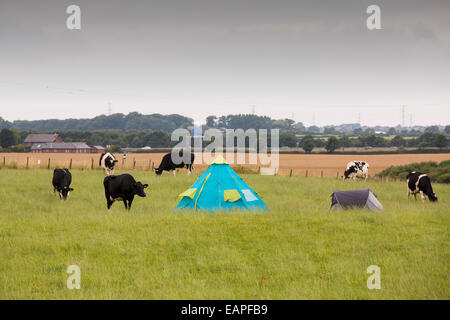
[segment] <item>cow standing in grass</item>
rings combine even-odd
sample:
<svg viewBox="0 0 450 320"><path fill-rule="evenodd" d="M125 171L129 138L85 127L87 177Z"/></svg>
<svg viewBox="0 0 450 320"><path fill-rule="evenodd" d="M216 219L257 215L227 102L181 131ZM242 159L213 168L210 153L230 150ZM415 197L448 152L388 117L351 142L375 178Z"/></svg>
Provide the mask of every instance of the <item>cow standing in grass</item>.
<svg viewBox="0 0 450 320"><path fill-rule="evenodd" d="M366 162L362 161L352 161L347 164L347 167L344 173L343 179L345 180L347 179L351 179L355 180L357 178L361 178L365 180L367 180L369 174L368 170L370 165Z"/></svg>
<svg viewBox="0 0 450 320"><path fill-rule="evenodd" d="M413 171L407 175L407 195L408 201L412 193L417 201L417 193L420 193L421 199L424 203L427 195L430 202L436 202L438 199L436 195L433 191L430 178L425 174L418 172Z"/></svg>
<svg viewBox="0 0 450 320"><path fill-rule="evenodd" d="M161 175L163 171L167 171L169 174L171 170L174 176L175 174L176 168L181 168L186 167L188 171L188 175L189 174L193 171L193 165L195 157L194 158L194 153L190 152L189 151L190 157L190 161L186 162L180 161L182 162L177 164L172 160L172 156L171 153L166 154L162 159L162 160L158 168L155 168L155 172L157 175ZM180 155L180 158L183 158L183 151L181 151L179 155Z"/></svg>
<svg viewBox="0 0 450 320"><path fill-rule="evenodd" d="M110 209L115 200L123 200L126 210L130 210L133 201L136 194L141 197L146 197L146 192L145 194L144 189L148 187L148 184L143 184L140 182L136 182L134 178L129 174L124 174L116 176L112 175L105 177L104 182L105 195L106 197L108 211Z"/></svg>
<svg viewBox="0 0 450 320"><path fill-rule="evenodd" d="M114 167L116 162L119 162L115 158L111 153L107 152L108 153L103 153L100 158L99 163L100 167L102 167L107 175L113 175L114 173Z"/></svg>
<svg viewBox="0 0 450 320"><path fill-rule="evenodd" d="M56 193L57 191L61 200L67 200L69 193L69 192L75 190L72 188L70 188L70 183L71 185L72 178L71 174L68 169L64 168L66 169L56 169L54 170L52 182L54 190L54 194L56 197Z"/></svg>

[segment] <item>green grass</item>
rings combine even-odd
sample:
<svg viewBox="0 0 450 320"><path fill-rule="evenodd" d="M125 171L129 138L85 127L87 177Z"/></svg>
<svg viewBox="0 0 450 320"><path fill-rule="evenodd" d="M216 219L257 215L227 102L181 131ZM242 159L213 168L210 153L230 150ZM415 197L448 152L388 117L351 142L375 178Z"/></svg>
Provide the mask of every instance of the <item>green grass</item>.
<svg viewBox="0 0 450 320"><path fill-rule="evenodd" d="M206 213L172 212L178 201L177 196L195 181L197 175L155 176L153 172L138 171L132 172L136 179L150 184L147 198L136 198L130 212L126 212L122 203L114 203L111 214L107 213L102 182L104 176L101 171L72 171L74 191L66 202L54 198L51 191L51 170L16 170L2 169L0 173L0 299L340 299L450 299L449 270L450 185L433 184L440 201L436 203L406 202L406 183L357 182L315 178L262 176L251 174L242 176L262 197L272 210L264 213ZM377 214L361 210L331 213L327 211L333 189L363 188L369 184L387 210ZM381 290L368 290L366 268L373 264L381 267ZM69 290L66 286L68 265L78 265L81 269L81 290Z"/></svg>

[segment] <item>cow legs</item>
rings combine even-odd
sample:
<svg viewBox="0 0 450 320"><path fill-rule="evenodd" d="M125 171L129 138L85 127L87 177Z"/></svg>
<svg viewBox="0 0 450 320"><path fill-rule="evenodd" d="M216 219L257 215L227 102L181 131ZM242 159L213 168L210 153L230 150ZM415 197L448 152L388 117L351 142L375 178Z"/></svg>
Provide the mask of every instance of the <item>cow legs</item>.
<svg viewBox="0 0 450 320"><path fill-rule="evenodd" d="M172 171L174 177L176 174L176 169L174 169Z"/></svg>
<svg viewBox="0 0 450 320"><path fill-rule="evenodd" d="M107 202L107 208L109 212L111 209L111 207L114 201L112 201L108 199Z"/></svg>
<svg viewBox="0 0 450 320"><path fill-rule="evenodd" d="M129 211L131 207L132 201L133 203L134 196L130 197L132 198L127 199L123 199L123 202L126 210Z"/></svg>
<svg viewBox="0 0 450 320"><path fill-rule="evenodd" d="M410 197L411 193L409 188L407 186L407 196L408 202L410 199Z"/></svg>
<svg viewBox="0 0 450 320"><path fill-rule="evenodd" d="M131 208L131 205L134 199L134 196L133 196L129 199L128 200L128 210L132 209Z"/></svg>
<svg viewBox="0 0 450 320"><path fill-rule="evenodd" d="M105 189L105 195L107 202L107 208L109 212L110 210L112 205L114 201L115 200L112 200L110 195Z"/></svg>
<svg viewBox="0 0 450 320"><path fill-rule="evenodd" d="M424 195L423 191L420 191L420 196L423 203L425 202L426 198Z"/></svg>
<svg viewBox="0 0 450 320"><path fill-rule="evenodd" d="M418 194L414 193L414 197L417 202L417 195Z"/></svg>

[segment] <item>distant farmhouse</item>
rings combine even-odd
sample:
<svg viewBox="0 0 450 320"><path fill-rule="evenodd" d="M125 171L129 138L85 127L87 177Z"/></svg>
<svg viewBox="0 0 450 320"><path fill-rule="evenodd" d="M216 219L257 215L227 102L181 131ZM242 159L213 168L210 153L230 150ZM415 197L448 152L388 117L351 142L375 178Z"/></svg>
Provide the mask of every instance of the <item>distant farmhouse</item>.
<svg viewBox="0 0 450 320"><path fill-rule="evenodd" d="M90 147L84 142L63 142L62 138L57 134L29 134L25 139L24 143L28 148L29 146L32 153L101 153L105 152L105 148L101 146L94 146Z"/></svg>
<svg viewBox="0 0 450 320"><path fill-rule="evenodd" d="M95 145L97 146L91 146L91 152L94 153L104 153L106 151L105 148L106 147Z"/></svg>
<svg viewBox="0 0 450 320"><path fill-rule="evenodd" d="M24 141L24 143L26 147L30 147L34 145L35 144L54 143L58 143L63 142L62 138L57 134L28 134L28 135Z"/></svg>
<svg viewBox="0 0 450 320"><path fill-rule="evenodd" d="M50 143L36 144L32 145L30 151L33 153L91 153L91 147L86 144L87 143L81 142L58 142L56 143Z"/></svg>

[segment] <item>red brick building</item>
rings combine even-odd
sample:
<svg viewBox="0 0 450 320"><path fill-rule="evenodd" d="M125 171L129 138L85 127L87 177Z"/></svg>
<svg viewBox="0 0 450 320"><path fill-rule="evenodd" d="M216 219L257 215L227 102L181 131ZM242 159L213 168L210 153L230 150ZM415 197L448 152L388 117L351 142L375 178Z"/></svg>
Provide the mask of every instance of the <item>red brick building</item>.
<svg viewBox="0 0 450 320"><path fill-rule="evenodd" d="M61 137L57 134L28 134L28 135L24 141L25 146L30 147L35 144L56 143L62 143L63 141Z"/></svg>
<svg viewBox="0 0 450 320"><path fill-rule="evenodd" d="M91 148L86 143L82 142L61 142L59 143L53 143L33 144L30 151L33 153L91 153Z"/></svg>
<svg viewBox="0 0 450 320"><path fill-rule="evenodd" d="M94 153L104 153L106 149L102 146L101 146L95 145L97 146L91 146L91 152Z"/></svg>

